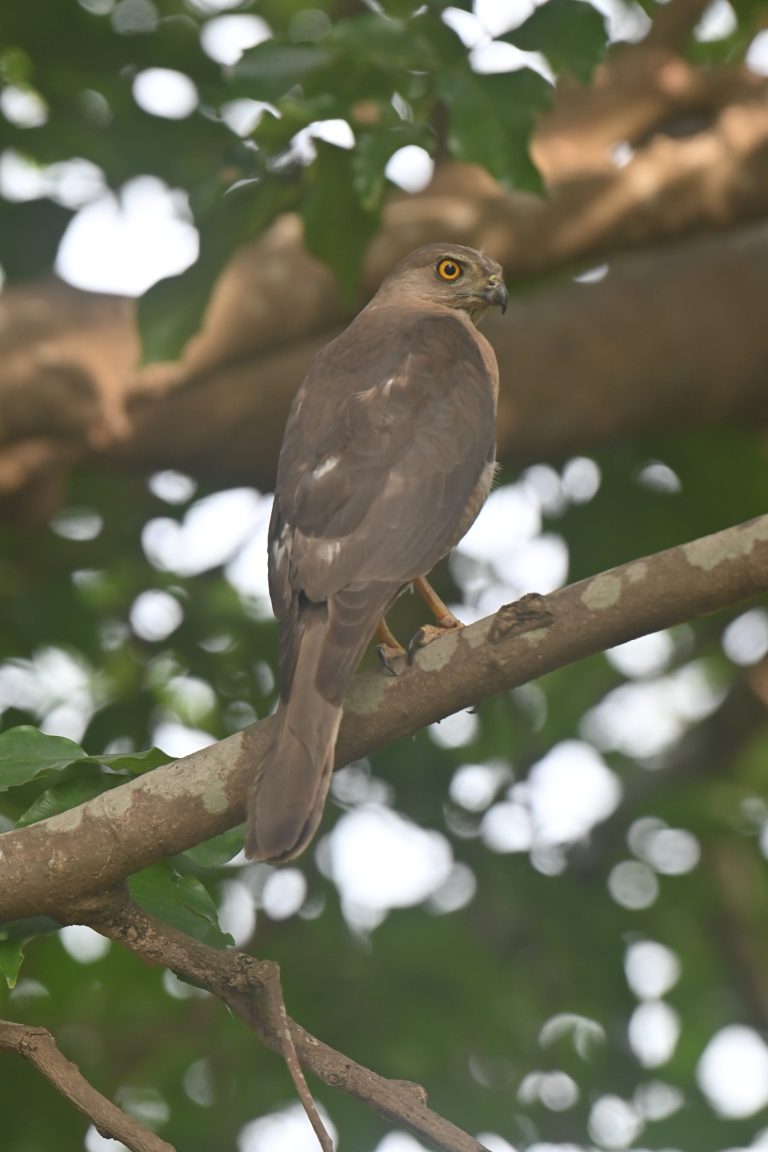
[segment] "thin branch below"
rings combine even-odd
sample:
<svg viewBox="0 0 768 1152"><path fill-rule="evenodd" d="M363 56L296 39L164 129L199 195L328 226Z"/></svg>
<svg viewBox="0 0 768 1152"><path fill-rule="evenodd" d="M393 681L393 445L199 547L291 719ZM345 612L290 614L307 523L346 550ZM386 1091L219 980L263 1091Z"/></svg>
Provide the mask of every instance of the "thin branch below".
<svg viewBox="0 0 768 1152"><path fill-rule="evenodd" d="M85 923L142 958L145 962L168 967L183 979L204 986L223 1001L271 1050L286 1059L286 1030L289 1035L293 1058L327 1085L346 1091L397 1125L405 1127L442 1152L489 1152L480 1142L428 1107L425 1089L413 1082L384 1078L314 1037L289 1017L285 1011L277 966L272 961L258 960L242 952L221 952L176 930L144 912L127 898L123 890L116 890L69 904L67 914L71 922ZM313 1125L324 1149L333 1149L328 1136L325 1144L317 1127ZM299 1094L306 1108L306 1084Z"/></svg>
<svg viewBox="0 0 768 1152"><path fill-rule="evenodd" d="M83 1076L78 1067L62 1054L50 1032L43 1028L0 1020L0 1050L17 1053L34 1067L81 1113L92 1123L102 1136L121 1141L132 1152L175 1152L173 1147L123 1111L94 1088Z"/></svg>

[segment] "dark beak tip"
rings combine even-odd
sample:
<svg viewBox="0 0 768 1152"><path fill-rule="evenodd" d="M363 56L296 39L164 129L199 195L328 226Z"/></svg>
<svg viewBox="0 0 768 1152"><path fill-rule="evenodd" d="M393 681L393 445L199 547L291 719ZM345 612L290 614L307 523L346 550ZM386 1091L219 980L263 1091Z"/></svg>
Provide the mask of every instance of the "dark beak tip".
<svg viewBox="0 0 768 1152"><path fill-rule="evenodd" d="M506 313L509 301L508 290L503 282L493 287L490 297L491 304L500 308L502 314Z"/></svg>

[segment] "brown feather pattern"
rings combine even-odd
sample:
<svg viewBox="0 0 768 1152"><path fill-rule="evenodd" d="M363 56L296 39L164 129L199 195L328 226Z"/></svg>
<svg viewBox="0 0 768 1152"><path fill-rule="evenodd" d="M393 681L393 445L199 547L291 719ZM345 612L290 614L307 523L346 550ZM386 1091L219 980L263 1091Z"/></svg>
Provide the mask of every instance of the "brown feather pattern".
<svg viewBox="0 0 768 1152"><path fill-rule="evenodd" d="M275 738L255 774L248 798L248 855L277 861L298 855L313 836L322 813L334 763L335 746L344 694L377 624L401 590L417 576L426 574L468 529L489 492L494 469L497 370L492 348L472 323L492 304L507 302L498 264L463 245L430 245L413 253L385 280L376 296L338 338L319 352L294 401L282 444L269 537L269 577L271 600L280 624L280 698ZM443 283L435 269L446 258L460 262L464 274L454 283Z"/></svg>

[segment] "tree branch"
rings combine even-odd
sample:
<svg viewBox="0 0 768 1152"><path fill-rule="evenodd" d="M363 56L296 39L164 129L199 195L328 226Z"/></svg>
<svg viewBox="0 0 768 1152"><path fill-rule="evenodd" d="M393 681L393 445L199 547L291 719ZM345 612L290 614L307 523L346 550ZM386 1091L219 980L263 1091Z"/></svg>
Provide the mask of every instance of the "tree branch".
<svg viewBox="0 0 768 1152"><path fill-rule="evenodd" d="M406 1081L386 1079L320 1041L288 1017L284 1007L278 967L273 961L260 961L242 952L217 950L182 933L151 916L129 900L123 889L115 890L68 903L66 911L72 922L84 923L140 956L146 963L164 965L184 979L208 988L254 1031L268 1048L289 1060L286 1050L286 1029L295 1058L325 1084L340 1089L362 1101L394 1123L404 1126L443 1152L487 1152L479 1142L428 1107L426 1093L420 1085ZM306 1109L309 1094L305 1084L299 1094ZM332 1149L330 1142L324 1144L315 1125L322 1147Z"/></svg>
<svg viewBox="0 0 768 1152"><path fill-rule="evenodd" d="M347 699L337 752L337 765L346 764L461 709L616 644L740 602L768 589L768 515L613 569L545 596L530 595L472 626L435 641L420 653L414 665L395 678L381 671L357 675ZM273 721L270 717L220 742L123 785L65 813L0 836L0 922L43 913L55 916L62 905L78 896L111 887L153 861L184 850L227 829L242 818L245 786L268 743Z"/></svg>
<svg viewBox="0 0 768 1152"><path fill-rule="evenodd" d="M31 1064L80 1112L92 1123L103 1136L120 1141L133 1152L174 1152L173 1147L119 1108L95 1089L83 1076L79 1069L60 1052L52 1035L44 1028L0 1020L0 1050L17 1053Z"/></svg>
<svg viewBox="0 0 768 1152"><path fill-rule="evenodd" d="M650 39L615 52L588 89L565 86L555 109L539 123L532 147L551 194L545 199L507 193L481 170L447 163L438 167L432 185L417 197L393 194L384 211L382 231L369 252L362 300L406 250L434 239L457 240L488 249L514 282L599 262L630 250L667 244L663 268L657 254L641 269L649 280L640 286L635 265L612 267L606 293L576 285L547 292L543 308L536 297L516 299L511 322L492 331L502 367L501 454L518 462L601 443L617 425L630 433L673 406L682 411L696 380L717 403L687 409L688 420L716 421L721 411L748 419L750 405L766 408L763 372L767 339L758 302L765 296L765 256L734 240L743 265L724 291L717 267L706 273L711 240L698 251L697 279L687 277L684 316L668 273L677 274L675 241L730 229L768 216L768 117L765 80L740 67L698 69ZM134 302L77 291L52 281L6 290L0 299L0 497L29 489L25 513L44 517L61 497L55 478L81 460L138 471L174 467L225 482L270 486L288 403L314 352L349 319L331 273L304 251L301 224L285 215L254 245L240 251L216 285L201 332L190 342L179 362L138 371ZM700 0L681 0L660 10L657 21L691 22ZM652 378L665 381L667 402L655 412L636 380ZM544 378L556 393L561 419L542 421L539 389ZM665 355L651 362L647 330L660 331ZM618 143L635 150L624 166L613 158ZM609 317L594 310L597 300L611 309ZM574 307L583 326L568 322L570 310ZM518 356L521 330L528 356Z"/></svg>

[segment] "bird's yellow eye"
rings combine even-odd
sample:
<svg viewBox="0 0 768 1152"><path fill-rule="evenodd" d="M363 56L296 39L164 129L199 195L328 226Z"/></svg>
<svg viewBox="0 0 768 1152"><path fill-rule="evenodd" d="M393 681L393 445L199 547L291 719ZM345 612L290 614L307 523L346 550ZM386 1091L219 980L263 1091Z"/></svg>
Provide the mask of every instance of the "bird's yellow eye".
<svg viewBox="0 0 768 1152"><path fill-rule="evenodd" d="M437 264L436 269L438 276L442 279L449 282L453 282L459 279L463 273L463 266L456 260L449 258L443 258Z"/></svg>

